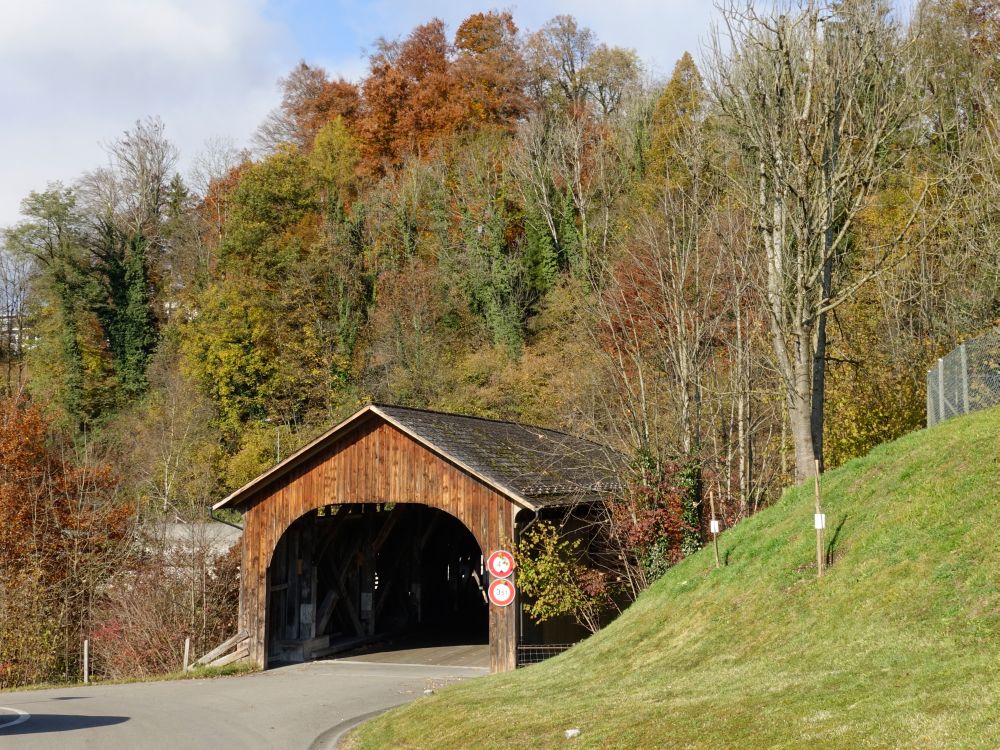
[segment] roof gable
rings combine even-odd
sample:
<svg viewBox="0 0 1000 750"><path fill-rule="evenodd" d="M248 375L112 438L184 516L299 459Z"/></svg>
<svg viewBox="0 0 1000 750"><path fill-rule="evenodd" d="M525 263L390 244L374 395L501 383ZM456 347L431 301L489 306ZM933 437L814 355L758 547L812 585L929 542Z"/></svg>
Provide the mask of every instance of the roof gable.
<svg viewBox="0 0 1000 750"><path fill-rule="evenodd" d="M521 506L533 510L546 505L562 505L579 500L590 500L617 488L624 463L621 455L599 444L559 432L515 423L388 405L370 404L215 505L215 509L240 505L321 451L334 441L373 416L384 420L443 458L456 465Z"/></svg>

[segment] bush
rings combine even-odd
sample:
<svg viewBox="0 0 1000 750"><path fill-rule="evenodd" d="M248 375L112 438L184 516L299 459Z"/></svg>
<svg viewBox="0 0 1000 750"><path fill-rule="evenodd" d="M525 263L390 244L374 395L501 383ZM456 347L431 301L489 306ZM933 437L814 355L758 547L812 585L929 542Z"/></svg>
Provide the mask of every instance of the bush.
<svg viewBox="0 0 1000 750"><path fill-rule="evenodd" d="M192 643L192 658L212 648L235 633L238 604L239 572L239 546L213 559L207 550L164 550L136 570L124 571L112 580L103 593L94 613L96 624L91 635L95 672L111 679L138 678L182 670L184 639L190 636Z"/></svg>

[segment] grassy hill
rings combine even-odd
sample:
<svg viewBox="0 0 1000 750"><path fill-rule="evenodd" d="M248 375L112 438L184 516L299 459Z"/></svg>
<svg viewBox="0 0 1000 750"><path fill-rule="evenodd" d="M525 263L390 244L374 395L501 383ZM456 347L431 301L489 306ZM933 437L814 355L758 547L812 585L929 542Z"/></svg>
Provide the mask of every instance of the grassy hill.
<svg viewBox="0 0 1000 750"><path fill-rule="evenodd" d="M611 626L558 658L518 672L470 681L375 719L354 733L350 748L803 748L1000 748L1000 410L959 419L910 435L824 476L824 496L834 563L823 580L816 581L811 486L789 490L776 505L721 535L720 547L727 566L715 571L710 548L672 569ZM573 726L582 730L579 738L566 740L562 731Z"/></svg>

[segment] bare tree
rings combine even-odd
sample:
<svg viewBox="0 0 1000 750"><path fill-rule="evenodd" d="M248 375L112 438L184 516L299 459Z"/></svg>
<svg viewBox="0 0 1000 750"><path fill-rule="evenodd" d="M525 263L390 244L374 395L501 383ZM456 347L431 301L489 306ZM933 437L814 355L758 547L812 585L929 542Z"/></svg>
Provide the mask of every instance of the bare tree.
<svg viewBox="0 0 1000 750"><path fill-rule="evenodd" d="M642 72L642 65L636 52L630 49L599 44L593 30L580 25L572 15L558 15L526 39L525 49L529 72L529 85L538 101L561 102L573 113L580 115L590 102L597 106L603 116L608 117L617 112L630 92L637 88Z"/></svg>
<svg viewBox="0 0 1000 750"><path fill-rule="evenodd" d="M33 273L33 264L28 257L11 255L0 243L0 359L5 369L4 389L8 395L18 392L22 384L23 368L22 362L27 335L27 306L30 283Z"/></svg>
<svg viewBox="0 0 1000 750"><path fill-rule="evenodd" d="M238 149L233 139L226 137L211 137L205 141L203 148L193 159L188 181L194 191L202 198L208 195L213 182L224 179L236 168L241 164L249 160L250 156L248 151Z"/></svg>
<svg viewBox="0 0 1000 750"><path fill-rule="evenodd" d="M909 52L883 0L793 0L762 14L749 3L728 2L722 9L723 26L713 34L711 88L740 145L745 169L735 191L751 218L766 260L765 300L774 354L784 385L795 456L795 476L799 482L814 473L814 460L822 460L822 444L827 315L882 269L903 235L869 255L869 267L851 269L846 258L853 227L872 193L900 164L905 148L890 148L908 124L913 109L906 94L907 56Z"/></svg>
<svg viewBox="0 0 1000 750"><path fill-rule="evenodd" d="M112 228L126 236L141 236L148 239L156 236L167 200L169 184L178 156L177 149L165 138L165 126L159 118L150 118L144 121L137 121L134 128L123 133L120 138L106 146L109 166L86 174L80 184L79 192L88 214L92 216L99 234L103 234Z"/></svg>
<svg viewBox="0 0 1000 750"><path fill-rule="evenodd" d="M642 382L626 388L626 392L647 393L654 379L666 376L666 381L654 388L660 393L652 403L645 397L629 411L665 408L663 416L646 415L646 419L661 425L643 427L658 452L666 448L690 460L698 451L703 430L700 409L704 372L726 310L723 295L730 272L712 234L714 200L717 195L705 157L705 144L698 130L693 128L683 134L684 143L674 150L684 175L663 184L657 204L649 214L639 216L633 239L624 249L622 257L612 265L608 289L600 297L609 337L623 339L613 348L630 350L629 355L619 354L617 370L620 381L626 378ZM625 360L632 360L634 367L623 367Z"/></svg>

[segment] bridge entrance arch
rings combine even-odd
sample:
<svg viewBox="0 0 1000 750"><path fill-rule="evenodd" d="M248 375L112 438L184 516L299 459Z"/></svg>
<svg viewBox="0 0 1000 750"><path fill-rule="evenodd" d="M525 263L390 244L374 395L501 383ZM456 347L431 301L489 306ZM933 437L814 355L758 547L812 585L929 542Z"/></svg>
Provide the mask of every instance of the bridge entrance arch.
<svg viewBox="0 0 1000 750"><path fill-rule="evenodd" d="M431 623L472 623L485 621L492 672L515 669L520 601L505 607L475 601L489 583L481 559L514 543L518 529L544 509L588 502L617 487L616 457L603 446L559 432L512 423L372 403L214 506L241 510L244 519L239 626L249 636L250 658L260 665L314 657L337 648L337 640L373 638L387 629Z"/></svg>

